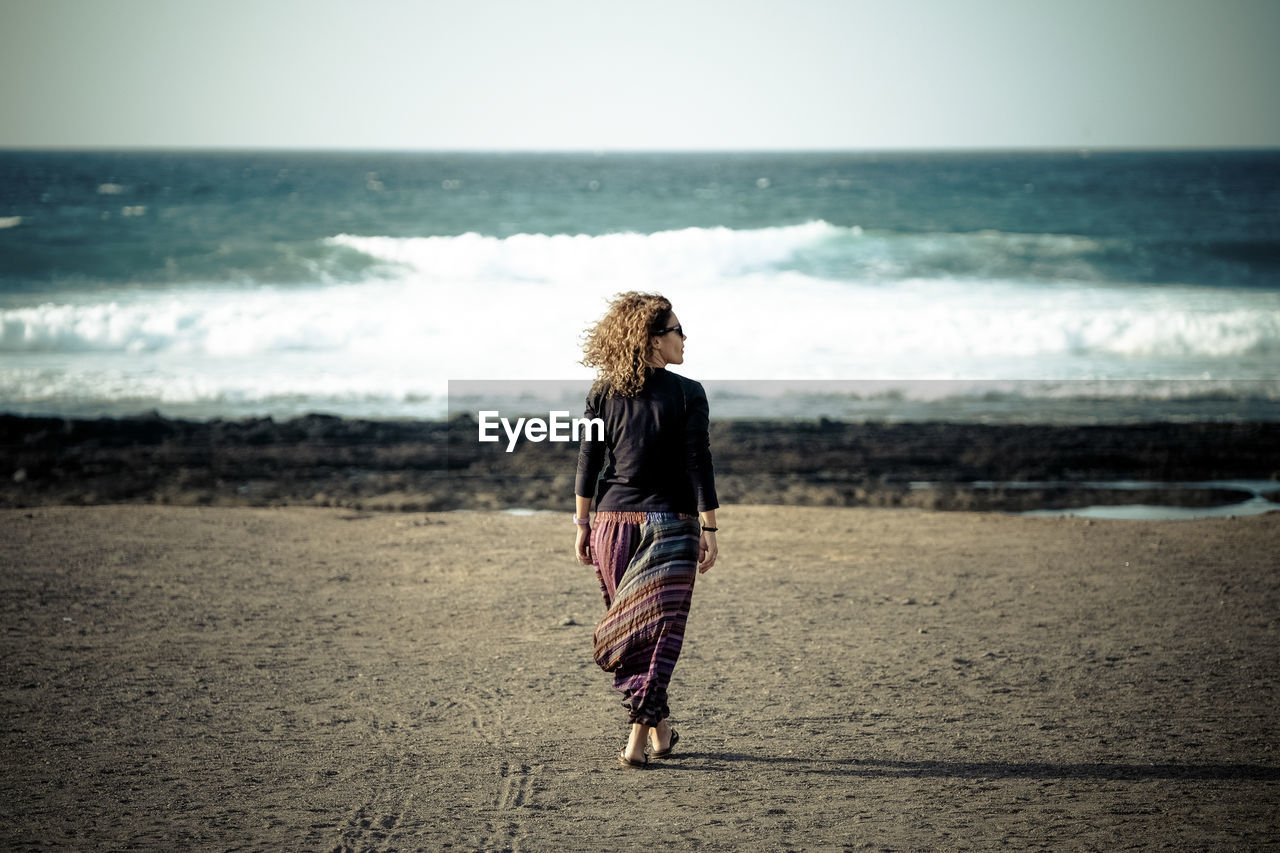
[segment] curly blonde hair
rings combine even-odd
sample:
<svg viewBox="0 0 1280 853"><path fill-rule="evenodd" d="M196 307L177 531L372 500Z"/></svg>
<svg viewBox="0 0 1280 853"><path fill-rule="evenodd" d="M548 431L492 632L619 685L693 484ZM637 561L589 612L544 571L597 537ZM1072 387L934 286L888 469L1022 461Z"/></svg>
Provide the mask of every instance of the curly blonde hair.
<svg viewBox="0 0 1280 853"><path fill-rule="evenodd" d="M584 333L584 356L580 363L597 370L596 388L607 388L610 393L628 397L637 395L645 381L651 334L659 330L672 311L671 303L660 294L629 291L614 296L604 317Z"/></svg>

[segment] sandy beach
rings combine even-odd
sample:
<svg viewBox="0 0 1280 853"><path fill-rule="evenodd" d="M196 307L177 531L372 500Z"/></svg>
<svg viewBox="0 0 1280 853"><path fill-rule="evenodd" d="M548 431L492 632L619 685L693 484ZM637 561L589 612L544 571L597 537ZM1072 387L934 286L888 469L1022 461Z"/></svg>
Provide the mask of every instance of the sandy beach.
<svg viewBox="0 0 1280 853"><path fill-rule="evenodd" d="M655 846L710 850L1255 850L1280 848L1275 816L1280 808L1280 578L1280 515L1158 523L847 508L728 506L721 511L721 564L698 580L686 648L672 685L673 721L683 736L675 757L639 772L614 764L626 718L590 654L591 630L603 607L593 575L569 556L572 528L565 514L369 513L337 508L45 506L0 511L3 606L3 849L638 850Z"/></svg>

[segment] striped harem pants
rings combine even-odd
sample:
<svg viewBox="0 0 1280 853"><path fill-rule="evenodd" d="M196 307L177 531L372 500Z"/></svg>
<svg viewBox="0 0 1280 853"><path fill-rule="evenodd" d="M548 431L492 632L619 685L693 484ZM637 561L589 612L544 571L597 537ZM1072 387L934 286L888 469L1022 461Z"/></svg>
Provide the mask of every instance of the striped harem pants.
<svg viewBox="0 0 1280 853"><path fill-rule="evenodd" d="M696 516L667 512L605 512L597 512L591 536L591 548L607 611L594 633L594 657L601 669L614 674L614 688L620 691L631 722L654 726L669 715L667 689L683 643L696 574L700 529Z"/></svg>

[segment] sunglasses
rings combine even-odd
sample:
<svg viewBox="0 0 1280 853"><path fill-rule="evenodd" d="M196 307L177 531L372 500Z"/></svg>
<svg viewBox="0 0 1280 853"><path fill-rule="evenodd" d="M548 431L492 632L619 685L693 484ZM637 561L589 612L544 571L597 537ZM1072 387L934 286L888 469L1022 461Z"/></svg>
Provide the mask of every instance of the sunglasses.
<svg viewBox="0 0 1280 853"><path fill-rule="evenodd" d="M684 333L681 325L677 325L653 332L653 336L660 337L674 331L683 339L686 337Z"/></svg>

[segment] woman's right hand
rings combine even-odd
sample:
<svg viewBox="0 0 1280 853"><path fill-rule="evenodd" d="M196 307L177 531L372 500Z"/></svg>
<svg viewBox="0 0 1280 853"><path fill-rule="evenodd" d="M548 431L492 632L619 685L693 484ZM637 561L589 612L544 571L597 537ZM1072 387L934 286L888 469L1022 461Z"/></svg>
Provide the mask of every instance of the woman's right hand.
<svg viewBox="0 0 1280 853"><path fill-rule="evenodd" d="M590 537L591 531L589 525L579 525L577 529L575 547L575 553L577 558L580 563L589 565L593 562L591 551Z"/></svg>

